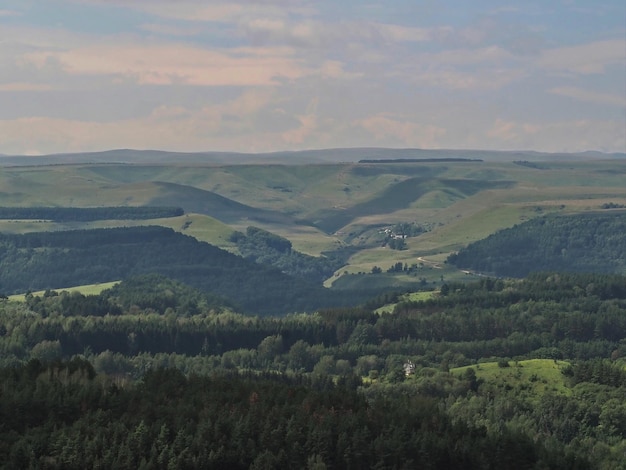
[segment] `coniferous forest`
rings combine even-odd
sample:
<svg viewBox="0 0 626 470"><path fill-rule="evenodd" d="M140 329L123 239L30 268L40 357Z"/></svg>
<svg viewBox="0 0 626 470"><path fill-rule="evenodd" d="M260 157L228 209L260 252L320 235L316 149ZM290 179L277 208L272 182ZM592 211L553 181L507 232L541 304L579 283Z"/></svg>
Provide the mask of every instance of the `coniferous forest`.
<svg viewBox="0 0 626 470"><path fill-rule="evenodd" d="M310 257L294 252L281 258L287 263L301 268L285 272L279 268L237 256L194 238L159 226L117 228L17 234L0 234L0 293L5 294L119 280L136 275L158 273L180 281L214 295L228 298L241 311L253 314L282 314L338 305L350 305L377 293L369 291L336 292L321 288L321 272L327 272L332 261Z"/></svg>
<svg viewBox="0 0 626 470"><path fill-rule="evenodd" d="M582 272L626 273L626 213L619 211L614 213L596 213L565 216L548 216L532 219L509 229L502 230L472 244L449 257L448 262L461 268L466 268L499 276L523 277L532 272L550 270Z"/></svg>
<svg viewBox="0 0 626 470"><path fill-rule="evenodd" d="M620 275L539 273L522 280L482 279L474 283L448 284L428 298L416 301L398 294L384 294L359 306L321 309L317 313L259 317L234 314L226 301L160 275L134 277L96 295L53 291L27 296L25 302L0 301L1 459L5 468L588 468L619 469L626 451L626 314L626 278ZM385 314L374 311L382 305L396 305Z"/></svg>
<svg viewBox="0 0 626 470"><path fill-rule="evenodd" d="M449 256L446 263L469 270L464 278L417 283L416 272L437 267L395 262L384 275L376 265L371 277L399 274L415 280L420 292L386 288L323 287L322 283L343 265L348 248L317 257L299 253L288 239L252 225L228 235L241 257L161 225L0 234L0 468L66 469L100 468L143 469L266 468L599 469L622 469L626 460L626 337L625 216L614 207L580 216L546 215L500 231ZM84 209L31 208L4 215L72 222L111 218L176 217L182 210L165 207ZM120 281L95 295L59 289L58 286ZM405 243L406 228L422 226L404 223L379 236ZM20 301L7 295L27 291Z"/></svg>

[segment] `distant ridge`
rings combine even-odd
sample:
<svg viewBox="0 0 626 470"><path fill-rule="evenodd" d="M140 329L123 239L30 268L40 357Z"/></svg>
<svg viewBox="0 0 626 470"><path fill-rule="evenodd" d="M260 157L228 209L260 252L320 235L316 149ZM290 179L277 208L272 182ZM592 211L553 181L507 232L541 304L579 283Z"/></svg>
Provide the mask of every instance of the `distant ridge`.
<svg viewBox="0 0 626 470"><path fill-rule="evenodd" d="M524 160L532 161L549 159L554 160L574 159L581 160L593 158L603 159L626 158L626 153L605 153L594 151L574 153L552 153L532 151L510 151L446 149L410 149L366 147L362 148L338 148L291 151L282 151L263 153L247 153L214 151L202 152L176 152L157 150L116 149L98 152L64 153L38 156L0 155L0 166L21 166L124 163L129 164L184 164L188 165L201 164L223 165L228 164L292 164L329 163L354 163L365 160L385 162L396 160L418 159L422 161L452 159L447 161L499 160L503 161Z"/></svg>

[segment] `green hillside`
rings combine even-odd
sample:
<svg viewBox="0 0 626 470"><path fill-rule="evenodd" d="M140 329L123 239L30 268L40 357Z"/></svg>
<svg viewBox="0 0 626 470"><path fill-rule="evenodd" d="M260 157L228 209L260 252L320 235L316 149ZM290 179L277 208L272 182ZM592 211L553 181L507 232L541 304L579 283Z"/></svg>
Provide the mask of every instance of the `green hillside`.
<svg viewBox="0 0 626 470"><path fill-rule="evenodd" d="M332 233L353 222L360 217L389 214L402 209L408 209L413 203L419 203L420 198L434 191L438 191L445 196L439 198L440 202L444 200L450 205L457 200L467 198L479 192L497 188L506 188L511 186L513 182L480 180L442 180L417 177L407 179L391 186L367 201L358 203L347 209L327 211L322 212L315 224L326 232Z"/></svg>
<svg viewBox="0 0 626 470"><path fill-rule="evenodd" d="M38 232L19 235L0 234L0 292L8 294L32 290L55 289L87 284L108 282L142 274L158 273L185 283L211 294L226 298L245 312L282 314L290 312L313 310L325 306L339 305L373 296L376 292L346 293L334 292L300 278L289 276L274 268L249 261L196 239L163 227L146 226L57 232Z"/></svg>
<svg viewBox="0 0 626 470"><path fill-rule="evenodd" d="M163 182L155 182L159 190L159 196L155 197L150 201L150 205L172 205L183 207L185 211L208 215L227 224L247 219L262 222L280 224L287 224L292 223L288 216L279 212L252 207L224 197L212 192L185 185Z"/></svg>
<svg viewBox="0 0 626 470"><path fill-rule="evenodd" d="M420 258L441 263L446 255L497 231L549 213L575 214L596 211L604 204L626 205L626 190L623 183L626 160L595 155L589 157L527 153L453 152L371 149L354 149L349 152L341 150L275 154L276 160L262 156L228 162L225 154L214 160L181 154L167 160L168 153L118 152L96 156L112 158L108 163L86 163L78 157L56 165L5 166L0 174L0 206L24 208L42 206L86 208L105 206L130 206L170 205L181 207L188 213L203 214L222 224L220 230L200 229L200 218L187 227L185 221L154 219L145 223L164 225L198 237L202 240L235 251L224 234L254 225L289 239L297 250L314 256L338 250L351 250L352 255L336 275L345 272L369 272L374 264L386 269L397 261L413 264ZM114 222L70 224L3 219L0 223L0 232L13 233L48 230L63 230L122 225ZM426 232L406 240L406 249L400 252L387 248L381 251L383 240L379 231L399 223L412 223L429 228ZM386 163L356 163L358 159L429 158L425 161ZM444 158L473 158L481 161L437 160L438 155ZM438 278L434 273L426 273L429 283ZM349 155L343 162L320 163L333 161ZM123 225L138 225L134 220Z"/></svg>

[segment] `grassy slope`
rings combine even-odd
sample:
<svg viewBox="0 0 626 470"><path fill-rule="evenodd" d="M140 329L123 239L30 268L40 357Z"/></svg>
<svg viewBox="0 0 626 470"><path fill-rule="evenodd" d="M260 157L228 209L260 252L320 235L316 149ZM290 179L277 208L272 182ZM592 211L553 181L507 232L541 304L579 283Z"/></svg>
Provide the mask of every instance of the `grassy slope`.
<svg viewBox="0 0 626 470"><path fill-rule="evenodd" d="M110 282L86 285L70 287L62 289L57 289L57 292L65 291L70 292L79 292L84 295L95 295L99 294L104 290L108 289L119 283L119 281ZM18 301L22 302L26 299L24 294L17 294L9 296L9 300ZM34 296L42 296L44 293L44 291L31 292Z"/></svg>
<svg viewBox="0 0 626 470"><path fill-rule="evenodd" d="M510 361L510 367L499 367L497 362L488 362L475 365L451 369L452 374L460 375L470 367L474 368L478 379L482 379L487 386L497 387L508 386L522 390L531 398L539 398L544 392L549 392L567 395L571 395L571 389L567 387L566 379L560 371L570 363L563 361L558 361L550 359L533 359L516 362Z"/></svg>
<svg viewBox="0 0 626 470"><path fill-rule="evenodd" d="M400 301L422 301L427 300L437 295L437 291L422 291L420 292L415 292L406 294L400 297ZM390 303L376 309L375 312L378 314L392 313L397 303Z"/></svg>
<svg viewBox="0 0 626 470"><path fill-rule="evenodd" d="M398 260L412 265L419 259L439 263L438 270L429 263L423 274L430 281L457 274L441 264L447 253L500 229L548 212L576 212L596 209L604 202L626 203L626 190L623 183L626 172L626 160L587 160L543 161L541 170L518 165L508 161L415 163L411 164L328 164L212 166L199 164L139 165L69 165L5 168L0 173L0 205L41 205L78 206L172 204L186 206L187 212L202 212L206 215L192 215L185 232L232 251L234 247L227 241L230 231L256 225L290 239L297 250L314 255L346 245L357 246L360 250L349 260L349 265L337 272L369 272L374 264L386 269ZM408 240L408 250L399 252L380 247L379 228L399 222L415 222L432 228L429 232ZM9 232L77 228L76 224L0 221L0 230ZM187 220L166 219L141 223L157 223L181 230ZM105 221L90 226L130 225L129 222ZM333 233L329 234L298 220L308 220ZM497 187L507 180L510 187Z"/></svg>

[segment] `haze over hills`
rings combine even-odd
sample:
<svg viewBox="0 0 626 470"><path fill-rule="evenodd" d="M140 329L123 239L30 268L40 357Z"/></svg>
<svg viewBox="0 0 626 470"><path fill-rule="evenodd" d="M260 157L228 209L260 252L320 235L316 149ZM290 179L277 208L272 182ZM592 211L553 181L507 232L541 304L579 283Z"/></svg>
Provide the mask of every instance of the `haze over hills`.
<svg viewBox="0 0 626 470"><path fill-rule="evenodd" d="M63 153L37 156L15 155L0 155L0 165L39 165L85 163L132 163L171 164L175 163L194 164L239 164L262 163L287 164L355 162L365 159L404 159L461 158L508 161L517 160L527 160L531 161L544 159L557 160L565 159L610 158L626 158L626 153L605 153L593 151L574 153L552 153L532 151L502 151L467 149L450 149L378 148L368 147L366 148L347 148L317 149L297 151L281 151L265 153L247 153L212 151L191 153L156 150L118 149L96 152Z"/></svg>

